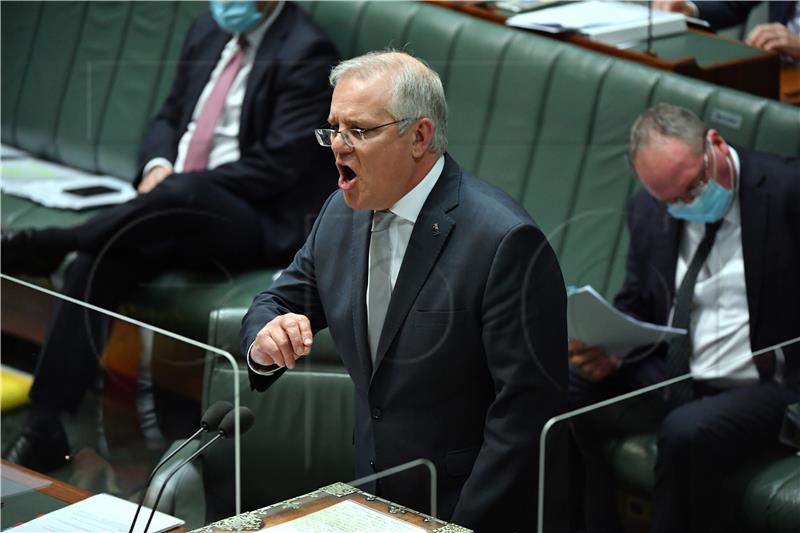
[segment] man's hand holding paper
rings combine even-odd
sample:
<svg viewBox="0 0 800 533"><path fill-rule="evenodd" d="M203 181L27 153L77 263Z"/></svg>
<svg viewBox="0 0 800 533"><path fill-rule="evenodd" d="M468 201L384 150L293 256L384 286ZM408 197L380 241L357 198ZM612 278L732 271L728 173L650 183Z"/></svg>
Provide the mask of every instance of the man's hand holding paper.
<svg viewBox="0 0 800 533"><path fill-rule="evenodd" d="M622 363L622 359L614 355L608 353L604 346L586 346L582 341L575 339L570 339L568 345L568 355L570 364L579 374L582 378L592 382L598 382L603 380L616 373Z"/></svg>

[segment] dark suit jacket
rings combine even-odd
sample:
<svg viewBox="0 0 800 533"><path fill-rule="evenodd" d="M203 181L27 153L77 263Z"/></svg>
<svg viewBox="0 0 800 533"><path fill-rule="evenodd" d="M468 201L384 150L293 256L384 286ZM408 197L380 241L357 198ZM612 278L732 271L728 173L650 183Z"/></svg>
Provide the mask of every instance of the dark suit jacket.
<svg viewBox="0 0 800 533"><path fill-rule="evenodd" d="M468 174L447 155L444 171L428 198L415 225L392 296L378 350L376 368L372 367L367 337L366 291L371 210L354 211L347 207L339 191L329 198L303 248L270 290L257 296L243 322L242 345L246 351L258 331L275 316L291 311L308 315L315 331L328 326L356 388L356 475L363 476L418 458L429 458L438 468L439 516L481 531L531 531L535 530L538 439L545 421L566 408L566 361L565 288L556 258L544 236L524 210L505 194ZM384 497L425 512L429 509L426 473L413 472L386 479L371 488ZM273 379L251 373L251 383L258 389L266 388Z"/></svg>
<svg viewBox="0 0 800 533"><path fill-rule="evenodd" d="M315 215L336 184L336 173L330 152L316 144L313 129L326 121L331 94L327 78L331 65L337 61L336 49L300 8L287 2L281 13L264 35L257 52L242 105L239 139L241 159L216 168L189 173L198 179L209 180L247 201L261 214L268 247L272 256L284 257L287 262L301 245ZM174 162L177 155L178 143L190 121L198 99L231 35L221 30L208 13L195 19L187 34L171 90L161 109L148 128L142 143L140 159L142 166L155 157L163 157Z"/></svg>
<svg viewBox="0 0 800 533"><path fill-rule="evenodd" d="M698 7L698 17L709 22L714 29L720 29L744 23L752 9L761 3L756 1L700 1L695 2ZM796 2L792 1L769 1L768 6L768 21L786 24L794 14Z"/></svg>
<svg viewBox="0 0 800 533"><path fill-rule="evenodd" d="M742 243L750 327L750 342L753 352L800 336L800 215L800 159L784 159L735 147L741 162L739 195L742 231ZM675 274L682 223L668 214L663 204L642 190L633 197L629 206L628 223L631 237L625 282L614 304L623 311L643 320L666 325L675 292ZM784 349L787 365L787 379L800 384L800 343Z"/></svg>

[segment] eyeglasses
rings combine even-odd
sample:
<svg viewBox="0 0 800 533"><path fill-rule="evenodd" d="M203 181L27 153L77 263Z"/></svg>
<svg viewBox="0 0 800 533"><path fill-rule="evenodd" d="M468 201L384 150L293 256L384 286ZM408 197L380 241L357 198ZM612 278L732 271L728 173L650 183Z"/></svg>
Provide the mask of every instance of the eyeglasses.
<svg viewBox="0 0 800 533"><path fill-rule="evenodd" d="M315 136L318 142L321 146L330 147L336 135L341 135L344 142L348 147L353 148L366 140L366 134L381 128L409 120L415 120L408 118L404 118L366 129L362 128L353 128L345 130L339 130L327 128L314 129Z"/></svg>
<svg viewBox="0 0 800 533"><path fill-rule="evenodd" d="M685 195L692 199L688 202L684 202L682 198L678 198L664 202L668 205L681 205L692 202L705 192L713 178L708 170L708 150L714 150L713 146L706 142L705 148L706 152L703 156L703 164L701 172L689 185L685 191Z"/></svg>

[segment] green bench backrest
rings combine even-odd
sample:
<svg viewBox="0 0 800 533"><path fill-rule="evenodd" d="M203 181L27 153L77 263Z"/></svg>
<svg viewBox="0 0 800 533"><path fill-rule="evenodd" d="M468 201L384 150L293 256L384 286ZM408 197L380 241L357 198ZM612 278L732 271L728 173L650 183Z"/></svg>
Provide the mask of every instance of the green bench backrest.
<svg viewBox="0 0 800 533"><path fill-rule="evenodd" d="M17 2L0 3L2 23L2 142L18 146L35 154L86 170L131 179L137 170L136 154L147 122L163 100L172 78L183 38L191 18L208 9L205 2Z"/></svg>

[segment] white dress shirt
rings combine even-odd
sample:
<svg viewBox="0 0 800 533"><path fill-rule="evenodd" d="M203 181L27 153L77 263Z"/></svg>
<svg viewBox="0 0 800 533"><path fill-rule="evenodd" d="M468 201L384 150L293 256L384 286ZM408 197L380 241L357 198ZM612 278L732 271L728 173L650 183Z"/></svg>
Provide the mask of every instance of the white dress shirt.
<svg viewBox="0 0 800 533"><path fill-rule="evenodd" d="M390 274L391 288L394 288L411 235L418 216L431 191L439 179L444 166L444 156L440 156L432 168L420 182L389 209L395 216L388 227L391 250L390 265ZM365 297L369 294L369 280ZM370 311L367 297L367 311ZM370 255L370 265L372 260Z"/></svg>
<svg viewBox="0 0 800 533"><path fill-rule="evenodd" d="M249 76L254 64L257 51L263 37L283 9L284 2L280 1L267 18L252 30L244 34L235 34L227 43L223 49L219 59L195 106L191 120L179 141L177 155L174 163L162 157L152 159L144 166L143 177L156 165L169 168L178 173L183 171L188 148L196 126L196 121L224 68L239 48L240 35L248 44L240 68L227 94L224 109L214 129L207 169L212 169L240 158L240 149L238 139L242 106Z"/></svg>
<svg viewBox="0 0 800 533"><path fill-rule="evenodd" d="M394 288L413 229L419 214L431 191L440 177L444 167L444 155L441 155L431 169L420 182L389 209L395 216L388 228L390 245L392 249L390 264L391 287ZM271 375L278 370L277 368L268 370L254 367L250 355L254 342L248 348L247 358L248 366L259 375ZM364 295L368 311L369 278L367 289Z"/></svg>
<svg viewBox="0 0 800 533"><path fill-rule="evenodd" d="M738 154L730 147L736 178L733 204L724 217L709 255L698 276L694 291L691 326L693 353L690 366L693 377L719 387L725 387L757 382L759 378L757 369L753 363L750 345L749 311L746 290L741 235L741 225L739 196L740 166ZM685 222L682 234L676 271L676 287L680 286L689 264L705 232L705 223Z"/></svg>

